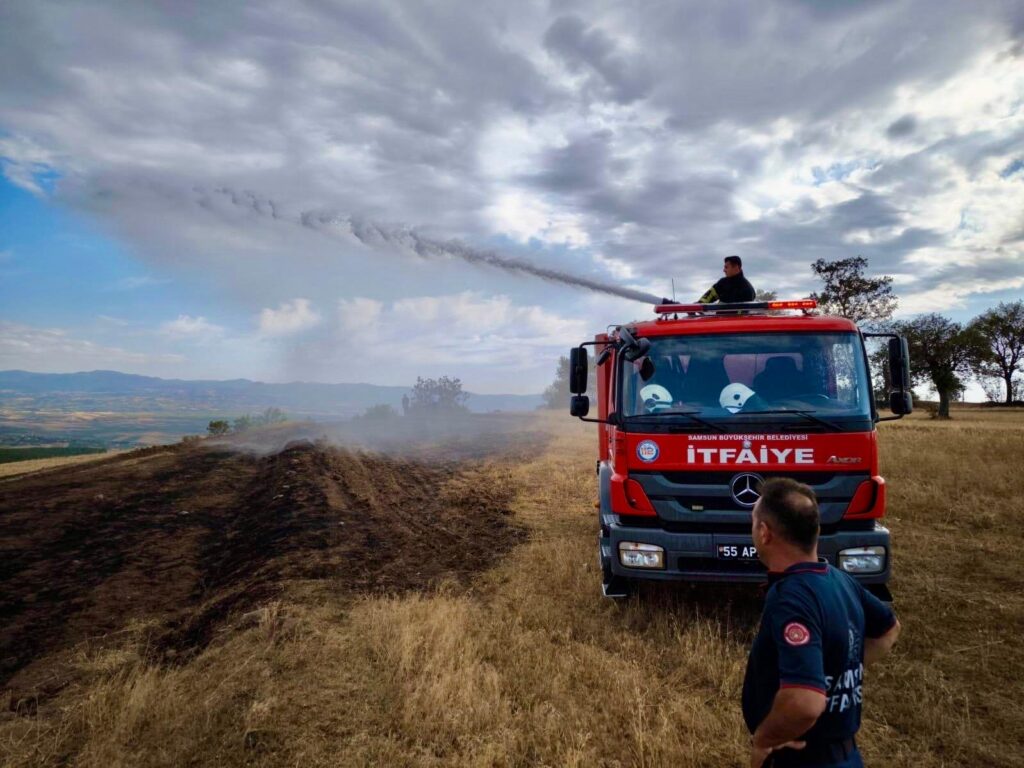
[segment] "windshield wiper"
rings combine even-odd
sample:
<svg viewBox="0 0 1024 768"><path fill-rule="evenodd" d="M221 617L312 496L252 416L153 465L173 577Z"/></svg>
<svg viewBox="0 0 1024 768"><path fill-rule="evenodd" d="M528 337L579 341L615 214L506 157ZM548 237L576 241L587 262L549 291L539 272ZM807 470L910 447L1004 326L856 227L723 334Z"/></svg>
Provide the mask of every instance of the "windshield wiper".
<svg viewBox="0 0 1024 768"><path fill-rule="evenodd" d="M783 414L793 414L802 416L806 419L821 425L835 432L841 432L842 428L833 422L827 420L816 416L814 411L799 409L767 409L769 410L747 411L740 411L738 415Z"/></svg>
<svg viewBox="0 0 1024 768"><path fill-rule="evenodd" d="M720 432L726 432L726 429L722 426L701 418L697 415L700 411L669 410L648 414L640 414L627 417L630 420L659 420L666 416L683 416L687 417L693 421L702 425L709 429Z"/></svg>

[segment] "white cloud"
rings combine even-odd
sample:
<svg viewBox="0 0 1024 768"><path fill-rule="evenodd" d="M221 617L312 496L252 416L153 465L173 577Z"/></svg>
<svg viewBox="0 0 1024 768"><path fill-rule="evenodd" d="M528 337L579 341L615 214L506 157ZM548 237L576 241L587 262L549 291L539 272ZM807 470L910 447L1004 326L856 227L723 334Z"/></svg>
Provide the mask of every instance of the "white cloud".
<svg viewBox="0 0 1024 768"><path fill-rule="evenodd" d="M124 328L130 327L133 323L126 319L114 316L103 314L99 314L95 317L99 323L103 325Z"/></svg>
<svg viewBox="0 0 1024 768"><path fill-rule="evenodd" d="M170 365L182 363L186 359L182 355L150 352L136 352L113 346L107 346L70 335L66 330L54 328L42 328L9 322L0 321L0 369L23 369L41 372L64 372L68 371L118 368L131 370L152 365Z"/></svg>
<svg viewBox="0 0 1024 768"><path fill-rule="evenodd" d="M24 136L0 135L0 172L13 184L39 197L43 197L46 193L36 180L38 174L51 172L58 161L57 155L41 146L31 139Z"/></svg>
<svg viewBox="0 0 1024 768"><path fill-rule="evenodd" d="M115 290L131 291L141 288L165 284L170 281L166 279L158 278L148 275L142 275L138 276L129 276L115 281L111 287Z"/></svg>
<svg viewBox="0 0 1024 768"><path fill-rule="evenodd" d="M450 295L409 297L387 303L361 298L340 301L336 337L305 350L306 358L317 358L324 366L332 366L342 355L349 369L380 370L382 366L399 382L413 381L416 376L459 375L478 391L523 393L538 392L552 379L556 360L572 346L594 334L585 318L569 318L536 305L519 305L505 295L485 295L469 291Z"/></svg>
<svg viewBox="0 0 1024 768"><path fill-rule="evenodd" d="M1024 277L1017 277L998 282L985 280L947 281L930 288L913 292L901 298L898 315L903 316L922 313L937 312L941 313L967 306L967 300L973 296L1024 288Z"/></svg>
<svg viewBox="0 0 1024 768"><path fill-rule="evenodd" d="M620 259L609 258L600 253L594 253L593 256L595 262L605 268L614 279L622 282L629 281L634 281L638 277L635 270L631 265Z"/></svg>
<svg viewBox="0 0 1024 768"><path fill-rule="evenodd" d="M491 207L484 214L491 220L496 231L522 242L537 240L548 244L581 247L589 244L590 239L583 225L582 217L562 211L544 202L539 194L520 190L510 191L501 194Z"/></svg>
<svg viewBox="0 0 1024 768"><path fill-rule="evenodd" d="M485 296L469 291L442 296L423 296L398 299L389 304L364 298L339 301L339 324L344 332L362 332L392 341L409 336L410 329L418 327L424 329L432 340L447 346L455 339L478 343L491 338L499 343L515 339L531 344L563 343L585 331L581 321L562 317L541 307L517 305L505 295ZM416 345L416 339L410 338L407 344ZM466 349L471 355L474 349Z"/></svg>
<svg viewBox="0 0 1024 768"><path fill-rule="evenodd" d="M259 318L259 332L266 336L282 336L294 334L317 326L321 320L319 313L312 307L310 300L303 298L297 298L292 301L281 303L277 309L266 308L261 311Z"/></svg>
<svg viewBox="0 0 1024 768"><path fill-rule="evenodd" d="M222 326L209 322L205 317L199 316L194 317L186 314L181 314L174 320L163 323L160 328L161 332L168 336L180 338L190 338L198 340L209 340L217 338L223 335L225 330Z"/></svg>
<svg viewBox="0 0 1024 768"><path fill-rule="evenodd" d="M489 360L494 353L507 352L515 354L514 349L562 348L587 332L581 321L563 317L539 306L522 306L514 304L508 296L483 296L469 292L445 296L405 298L395 301L386 316L379 319L378 330L396 342L404 336L408 339L405 343L411 353L427 360L438 355L450 361L461 359ZM407 330L418 325L427 331L426 344L421 344L407 336Z"/></svg>
<svg viewBox="0 0 1024 768"><path fill-rule="evenodd" d="M358 297L351 299L343 299L338 301L338 318L341 328L346 330L366 332L374 332L382 314L384 306L382 302L367 298Z"/></svg>

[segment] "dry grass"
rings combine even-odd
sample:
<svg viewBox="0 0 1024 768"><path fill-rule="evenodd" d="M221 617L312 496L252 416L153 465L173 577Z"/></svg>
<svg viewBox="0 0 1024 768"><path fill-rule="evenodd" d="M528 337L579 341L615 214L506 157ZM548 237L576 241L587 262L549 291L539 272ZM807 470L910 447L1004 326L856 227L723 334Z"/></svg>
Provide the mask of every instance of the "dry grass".
<svg viewBox="0 0 1024 768"><path fill-rule="evenodd" d="M9 462L0 464L0 478L17 476L43 470L86 463L99 460L108 459L112 456L122 452L116 450L98 454L88 454Z"/></svg>
<svg viewBox="0 0 1024 768"><path fill-rule="evenodd" d="M530 540L466 589L452 586L430 594L345 601L314 581L295 585L286 599L243 616L199 657L178 668L151 667L145 660L145 627L130 628L121 651L77 655L87 682L42 705L36 717L9 716L0 726L0 755L5 765L148 766L212 765L583 766L744 766L747 739L739 717L738 698L746 652L757 618L758 600L751 590L658 588L620 605L599 598L594 532L593 432L564 417L547 425L561 433L541 457L529 463L491 467L519 487L516 515L531 531ZM891 527L897 552L895 595L906 630L894 656L869 677L862 743L870 764L892 766L1013 766L1024 752L1024 664L1018 651L1024 615L1019 541L1024 530L1024 413L969 412L950 423L916 419L882 426L883 469L890 482Z"/></svg>

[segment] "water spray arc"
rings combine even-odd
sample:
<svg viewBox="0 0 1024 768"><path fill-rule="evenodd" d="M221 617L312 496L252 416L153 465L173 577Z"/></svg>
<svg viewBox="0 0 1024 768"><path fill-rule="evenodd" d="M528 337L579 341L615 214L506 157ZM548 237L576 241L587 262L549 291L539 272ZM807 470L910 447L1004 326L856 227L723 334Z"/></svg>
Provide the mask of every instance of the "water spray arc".
<svg viewBox="0 0 1024 768"><path fill-rule="evenodd" d="M385 246L411 251L424 259L456 258L471 264L486 266L562 284L650 304L660 304L663 298L645 292L573 275L562 271L539 266L528 261L504 255L492 250L478 249L456 240L439 240L425 236L409 228L389 225L327 211L304 211L296 216L286 215L278 203L248 191L237 191L223 186L210 191L200 188L193 190L200 195L198 204L209 209L214 207L211 196L268 219L303 227L330 236L349 235L370 248Z"/></svg>

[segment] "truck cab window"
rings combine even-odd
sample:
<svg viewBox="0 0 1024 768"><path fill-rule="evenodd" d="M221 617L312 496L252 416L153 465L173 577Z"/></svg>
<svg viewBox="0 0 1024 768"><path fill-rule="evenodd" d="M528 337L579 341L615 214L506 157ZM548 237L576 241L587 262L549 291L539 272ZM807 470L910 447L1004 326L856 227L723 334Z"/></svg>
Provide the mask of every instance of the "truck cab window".
<svg viewBox="0 0 1024 768"><path fill-rule="evenodd" d="M685 410L707 419L729 422L764 410L787 410L820 413L831 419L838 417L870 418L870 389L859 336L850 333L782 334L744 334L653 337L650 356L655 365L655 375L645 383L638 374L638 365L626 362L622 374L624 417L651 416Z"/></svg>

